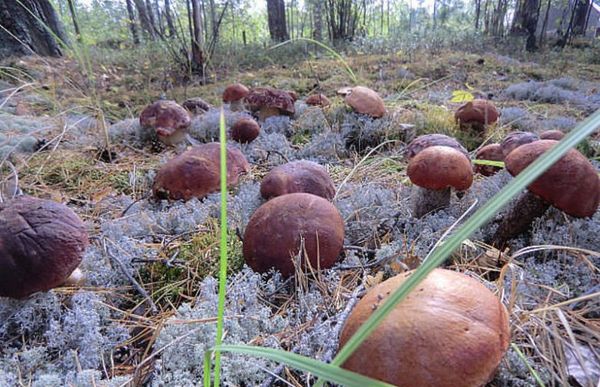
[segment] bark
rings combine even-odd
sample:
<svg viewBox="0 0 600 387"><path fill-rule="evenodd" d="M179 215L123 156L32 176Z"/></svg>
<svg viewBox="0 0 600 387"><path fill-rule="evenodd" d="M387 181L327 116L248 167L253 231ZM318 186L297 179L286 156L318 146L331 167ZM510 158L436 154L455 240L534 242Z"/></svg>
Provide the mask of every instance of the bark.
<svg viewBox="0 0 600 387"><path fill-rule="evenodd" d="M314 22L312 35L313 39L320 41L322 40L322 32L323 24L322 11L323 13L322 4L322 0L313 0L313 18Z"/></svg>
<svg viewBox="0 0 600 387"><path fill-rule="evenodd" d="M515 36L526 36L527 40L526 47L527 51L534 51L537 49L536 36L536 31L538 23L540 7L540 0L521 0L519 2L511 30L511 34Z"/></svg>
<svg viewBox="0 0 600 387"><path fill-rule="evenodd" d="M202 75L203 74L204 60L204 38L202 16L199 0L191 0L192 20L193 28L192 43L192 59L191 57L192 70L194 73Z"/></svg>
<svg viewBox="0 0 600 387"><path fill-rule="evenodd" d="M548 0L547 2L546 9L541 31L539 40L539 44L540 46L543 44L545 37L547 27L549 18L550 10L552 5L551 4L552 0Z"/></svg>
<svg viewBox="0 0 600 387"><path fill-rule="evenodd" d="M146 33L148 37L153 41L155 37L155 31L154 31L146 5L143 0L133 0L139 15L140 23L142 28Z"/></svg>
<svg viewBox="0 0 600 387"><path fill-rule="evenodd" d="M588 14L591 7L591 0L577 0L575 5L574 14L572 34L576 36L585 34L585 26Z"/></svg>
<svg viewBox="0 0 600 387"><path fill-rule="evenodd" d="M481 4L481 0L476 0L475 3L475 29L478 30L479 30L480 24Z"/></svg>
<svg viewBox="0 0 600 387"><path fill-rule="evenodd" d="M352 40L355 36L359 12L357 8L352 0L328 0L325 2L328 25L330 36L333 41L346 40Z"/></svg>
<svg viewBox="0 0 600 387"><path fill-rule="evenodd" d="M27 55L33 52L43 56L62 56L62 49L55 36L65 44L69 43L66 34L56 12L48 0L22 0L23 7L15 0L0 0L0 47L0 57L5 57L11 55Z"/></svg>
<svg viewBox="0 0 600 387"><path fill-rule="evenodd" d="M132 0L126 0L127 11L128 15L128 23L134 44L137 45L140 43L139 38L136 21L135 20L135 12L134 12Z"/></svg>
<svg viewBox="0 0 600 387"><path fill-rule="evenodd" d="M272 40L279 42L284 41L289 39L288 31L286 27L285 4L283 0L267 0L268 23L270 35Z"/></svg>
<svg viewBox="0 0 600 387"><path fill-rule="evenodd" d="M74 4L73 5L74 0L67 0L69 9L71 16L77 40L80 42L82 41L80 29L78 23L77 16L76 16Z"/></svg>
<svg viewBox="0 0 600 387"><path fill-rule="evenodd" d="M176 35L176 32L171 11L171 7L170 0L165 0L165 16L167 25L168 33L168 37L172 37Z"/></svg>

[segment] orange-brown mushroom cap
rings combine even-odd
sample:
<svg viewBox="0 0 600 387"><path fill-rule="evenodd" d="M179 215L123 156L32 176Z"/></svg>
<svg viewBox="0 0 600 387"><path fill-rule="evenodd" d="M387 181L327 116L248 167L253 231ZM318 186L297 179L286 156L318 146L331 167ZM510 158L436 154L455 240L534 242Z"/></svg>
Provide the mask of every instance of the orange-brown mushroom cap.
<svg viewBox="0 0 600 387"><path fill-rule="evenodd" d="M237 83L228 86L223 93L223 102L229 103L241 100L247 96L249 92L248 88L242 84Z"/></svg>
<svg viewBox="0 0 600 387"><path fill-rule="evenodd" d="M314 162L306 160L300 160L287 163L274 168L264 177L260 187L260 191L263 198L268 199L286 194L300 192L309 193L331 200L335 193L335 188L331 178L324 167Z"/></svg>
<svg viewBox="0 0 600 387"><path fill-rule="evenodd" d="M514 131L507 134L500 144L501 146L502 152L505 158L510 152L522 145L533 142L539 140L539 136L532 132L518 131Z"/></svg>
<svg viewBox="0 0 600 387"><path fill-rule="evenodd" d="M278 110L280 114L289 115L293 115L295 111L294 101L289 92L266 87L260 87L258 88L253 88L245 98L246 104L251 111L255 111L268 108Z"/></svg>
<svg viewBox="0 0 600 387"><path fill-rule="evenodd" d="M589 217L595 213L600 203L600 180L596 170L588 160L576 150L572 149L532 183L527 187L530 191L564 212L575 217ZM550 140L539 140L519 147L510 153L505 159L506 168L514 177L542 154L555 145L558 141Z"/></svg>
<svg viewBox="0 0 600 387"><path fill-rule="evenodd" d="M412 183L423 188L433 190L441 190L452 187L458 190L466 190L471 186L473 179L473 170L470 160L461 152L453 148L445 146L432 146L424 149L411 159L408 165L407 173Z"/></svg>
<svg viewBox="0 0 600 387"><path fill-rule="evenodd" d="M363 86L357 86L350 89L344 100L346 104L350 106L355 112L368 115L378 119L385 114L385 107L384 102L381 98L378 93L371 89Z"/></svg>
<svg viewBox="0 0 600 387"><path fill-rule="evenodd" d="M498 120L499 114L494 104L488 100L475 99L466 103L457 109L455 113L455 119L461 126L466 125L470 125L477 130L483 130L486 125L494 124Z"/></svg>
<svg viewBox="0 0 600 387"><path fill-rule="evenodd" d="M477 151L476 155L476 159L482 160L497 161L504 161L504 155L500 144L489 144L482 147ZM489 165L475 164L475 173L478 173L484 176L491 176L497 172L502 168L498 167Z"/></svg>
<svg viewBox="0 0 600 387"><path fill-rule="evenodd" d="M188 200L195 197L201 198L220 189L220 143L208 143L196 146L170 160L160 168L154 181L153 188L153 195L159 199ZM241 175L249 170L249 164L241 152L234 148L227 147L227 186L235 186Z"/></svg>
<svg viewBox="0 0 600 387"><path fill-rule="evenodd" d="M254 270L258 272L266 272L272 268L278 269L283 276L289 276L295 272L295 267L292 260L299 252L303 241L304 249L312 267L322 269L329 268L334 265L342 249L344 237L344 225L342 217L336 207L325 199L318 196L306 193L294 193L276 197L259 207L252 216L246 228L243 240L243 254L247 264ZM302 269L306 269L305 254L302 254Z"/></svg>
<svg viewBox="0 0 600 387"><path fill-rule="evenodd" d="M545 140L554 140L558 141L562 139L565 135L565 133L559 130L546 130L548 131L544 131L539 134L539 138Z"/></svg>
<svg viewBox="0 0 600 387"><path fill-rule="evenodd" d="M187 110L174 101L166 100L159 100L148 106L144 109L140 115L140 125L145 128L151 128L155 130L158 136L166 138L186 129L190 126L191 122L190 116Z"/></svg>
<svg viewBox="0 0 600 387"><path fill-rule="evenodd" d="M411 159L424 149L431 146L446 146L451 147L459 151L468 157L469 153L455 138L442 134L434 133L419 136L412 140L407 146L404 153L405 158L409 160Z"/></svg>
<svg viewBox="0 0 600 387"><path fill-rule="evenodd" d="M328 107L331 103L329 99L323 94L313 94L306 98L305 102L307 105L314 106Z"/></svg>
<svg viewBox="0 0 600 387"><path fill-rule="evenodd" d="M497 297L477 280L457 272L436 268L402 301L392 311L347 360L342 366L347 369L401 387L425 386L448 387L466 387L483 386L491 379L506 351L510 341L508 313ZM408 272L393 277L375 286L359 301L349 317L341 333L340 349L376 309L380 307L388 298L413 272Z"/></svg>
<svg viewBox="0 0 600 387"><path fill-rule="evenodd" d="M259 136L260 132L260 126L254 119L250 118L242 118L235 122L232 126L230 130L231 139L240 143L247 143L251 142Z"/></svg>

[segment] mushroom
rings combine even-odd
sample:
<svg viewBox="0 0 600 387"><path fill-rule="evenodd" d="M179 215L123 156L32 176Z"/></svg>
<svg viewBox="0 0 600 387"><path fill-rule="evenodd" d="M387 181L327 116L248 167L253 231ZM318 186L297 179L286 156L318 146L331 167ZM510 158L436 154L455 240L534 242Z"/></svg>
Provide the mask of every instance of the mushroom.
<svg viewBox="0 0 600 387"><path fill-rule="evenodd" d="M155 178L153 186L153 194L156 199L188 200L193 197L202 198L211 193L220 190L220 143L213 142L196 146L170 160L160 168ZM236 185L240 175L249 172L249 164L241 152L237 149L227 146L227 183L229 187Z"/></svg>
<svg viewBox="0 0 600 387"><path fill-rule="evenodd" d="M197 97L191 98L186 100L182 105L183 107L193 114L198 115L202 115L210 109L211 105L202 99L202 98Z"/></svg>
<svg viewBox="0 0 600 387"><path fill-rule="evenodd" d="M159 140L168 145L175 145L186 140L187 135L187 131L191 123L191 119L187 110L174 101L166 100L159 100L148 106L143 110L139 118L141 126L146 129L150 129L154 130Z"/></svg>
<svg viewBox="0 0 600 387"><path fill-rule="evenodd" d="M409 161L421 151L426 148L432 146L446 146L451 147L459 151L468 157L469 155L468 151L454 138L443 134L425 134L427 135L422 135L416 138L407 145L403 156Z"/></svg>
<svg viewBox="0 0 600 387"><path fill-rule="evenodd" d="M331 178L324 167L314 162L306 160L300 160L287 163L279 166L273 169L263 178L260 189L262 197L268 200L274 197L286 194L300 192L309 193L331 200L335 194L335 188Z"/></svg>
<svg viewBox="0 0 600 387"><path fill-rule="evenodd" d="M381 118L385 113L385 108L384 103L378 93L371 89L363 86L357 86L350 88L343 88L338 91L339 94L345 95L344 101L348 105L357 113L368 115L375 118Z"/></svg>
<svg viewBox="0 0 600 387"><path fill-rule="evenodd" d="M294 259L300 252L301 260L300 269L305 269L307 265L306 257L315 270L329 268L334 265L342 249L344 237L344 222L339 212L335 206L324 198L307 193L292 193L277 197L267 202L257 209L250 219L245 231L243 241L243 255L247 264L254 270L258 272L266 272L272 268L279 270L283 276L291 276L295 271Z"/></svg>
<svg viewBox="0 0 600 387"><path fill-rule="evenodd" d="M537 134L530 132L519 131L515 131L507 134L501 143L502 152L505 157L515 149L522 145L533 142L539 140L539 136Z"/></svg>
<svg viewBox="0 0 600 387"><path fill-rule="evenodd" d="M562 131L558 130L548 130L540 133L539 136L540 139L560 141L564 136L565 135Z"/></svg>
<svg viewBox="0 0 600 387"><path fill-rule="evenodd" d="M491 244L501 248L505 246L506 242L515 236L526 231L530 226L533 220L543 215L551 205L571 216L582 218L592 216L597 210L600 200L600 180L594 167L582 154L575 149L571 149L558 161L528 186L528 190L524 193L502 218L501 222L491 240ZM505 158L505 167L513 176L517 175L538 157L555 145L558 141L550 140L540 140L518 147Z"/></svg>
<svg viewBox="0 0 600 387"><path fill-rule="evenodd" d="M462 129L469 128L479 132L484 132L486 126L491 125L497 122L499 114L494 104L488 100L476 99L466 103L457 109L455 113L455 119Z"/></svg>
<svg viewBox="0 0 600 387"><path fill-rule="evenodd" d="M325 107L330 106L331 103L329 99L323 94L313 94L306 98L305 102L307 105L314 106L318 106Z"/></svg>
<svg viewBox="0 0 600 387"><path fill-rule="evenodd" d="M237 83L228 86L224 91L222 99L224 103L229 103L231 111L242 111L244 107L243 106L243 102L244 98L248 95L249 89L245 86L239 83Z"/></svg>
<svg viewBox="0 0 600 387"><path fill-rule="evenodd" d="M482 160L497 161L504 161L504 155L500 144L489 144L482 147L477 151L476 155L476 159ZM480 174L484 176L491 176L503 168L489 165L476 164L475 167L474 172Z"/></svg>
<svg viewBox="0 0 600 387"><path fill-rule="evenodd" d="M266 118L277 115L293 115L295 111L294 101L289 92L265 87L253 88L245 98L246 105L251 111L256 113L260 121L264 121Z"/></svg>
<svg viewBox="0 0 600 387"><path fill-rule="evenodd" d="M466 387L483 386L491 380L508 347L510 340L510 330L507 310L496 296L481 283L475 279L460 273L443 269L435 269L402 301L392 311L344 363L341 367L401 387L424 386L449 387ZM343 328L340 339L340 347L344 346L358 329L414 271L410 271L393 277L371 288L352 311Z"/></svg>
<svg viewBox="0 0 600 387"><path fill-rule="evenodd" d="M74 212L63 204L27 196L21 196L0 204L0 297L23 298L36 292L49 290L65 283L80 263L89 241L85 225Z"/></svg>
<svg viewBox="0 0 600 387"><path fill-rule="evenodd" d="M247 143L251 142L259 136L260 130L260 126L254 119L250 118L242 118L233 124L230 130L230 135L233 140L242 143Z"/></svg>
<svg viewBox="0 0 600 387"><path fill-rule="evenodd" d="M461 152L451 147L445 146L432 146L424 149L408 162L407 173L412 183L421 188L415 197L414 208L414 216L419 218L430 212L447 207L450 202L450 191L451 187L461 191L468 189L471 185L473 180L473 169L470 159Z"/></svg>

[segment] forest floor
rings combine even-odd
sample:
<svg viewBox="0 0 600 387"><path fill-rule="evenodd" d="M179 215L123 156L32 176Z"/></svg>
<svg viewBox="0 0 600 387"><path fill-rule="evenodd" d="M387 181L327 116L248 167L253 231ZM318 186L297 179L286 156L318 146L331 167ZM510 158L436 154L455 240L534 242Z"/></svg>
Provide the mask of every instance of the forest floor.
<svg viewBox="0 0 600 387"><path fill-rule="evenodd" d="M418 267L438 240L470 207L479 208L511 178L505 171L490 177L476 176L473 186L462 198L453 197L450 208L417 219L411 217L411 204L415 191L407 178L404 145L419 134L442 133L456 136L473 155L481 143L498 142L510 131L568 130L600 107L600 64L585 63L578 50L522 58L493 53L424 50L389 54L354 53L343 61L324 58L231 71L218 66L205 84L184 82L176 71L142 55L136 62L116 55L94 56L90 72L73 59L23 58L7 60L0 69L0 161L5 180L10 178L6 160L11 160L19 173L19 187L27 194L66 203L87 223L92 241L81 266L87 277L82 286L60 288L22 300L0 299L0 385L62 386L193 385L201 380L204 351L214 343L218 262L218 193L183 203L154 202L148 195L158 166L182 151L182 147L157 150L142 136L137 118L143 108L163 95L180 103L191 97L200 97L216 107L192 120L191 136L203 143L217 138L222 90L232 82L296 91L299 97L295 116L267 119L256 142L239 147L253 167L228 198L230 259L225 342L278 347L329 362L336 353L339 332L349 311L365 290L395 274ZM596 386L600 377L600 213L588 219L574 219L553 208L501 252L482 242L494 232L495 224L484 227L463 244L445 265L480 279L501 298L509 310L513 344L490 386L537 386L532 368L546 385ZM299 273L289 282L275 274L259 276L244 266L240 238L252 212L261 204L259 181L272 167L293 159L311 159L326 166L337 187L335 202L346 223L345 255L338 266L313 276ZM310 376L265 360L226 354L222 374L227 385L310 385ZM483 136L461 131L454 120L457 92L494 100L501 113L500 121ZM374 120L349 111L335 90L352 85L370 86L384 98L387 114ZM600 136L597 132L578 148L599 167ZM301 99L314 92L325 93L333 102L327 109L307 107ZM228 126L244 115L224 110Z"/></svg>

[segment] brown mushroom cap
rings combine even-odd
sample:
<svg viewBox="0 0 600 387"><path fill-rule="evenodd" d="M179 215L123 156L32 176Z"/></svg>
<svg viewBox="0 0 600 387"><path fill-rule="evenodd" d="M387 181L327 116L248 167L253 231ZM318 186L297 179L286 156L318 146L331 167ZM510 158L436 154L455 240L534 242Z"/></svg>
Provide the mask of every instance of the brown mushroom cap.
<svg viewBox="0 0 600 387"><path fill-rule="evenodd" d="M260 130L260 126L254 119L250 118L242 118L233 124L230 130L230 135L233 140L242 143L247 143L251 142L259 136Z"/></svg>
<svg viewBox="0 0 600 387"><path fill-rule="evenodd" d="M220 143L213 142L196 146L170 160L160 168L154 181L153 188L153 195L159 199L188 200L194 197L202 198L210 193L220 190ZM227 183L230 187L236 185L240 175L249 171L249 165L242 153L235 148L227 147Z"/></svg>
<svg viewBox="0 0 600 387"><path fill-rule="evenodd" d="M228 86L224 91L223 96L223 102L229 103L241 100L247 96L250 90L245 86L239 83L237 83Z"/></svg>
<svg viewBox="0 0 600 387"><path fill-rule="evenodd" d="M306 160L300 160L287 163L274 168L263 178L260 189L262 197L268 200L274 197L290 193L303 192L315 195L331 200L335 194L335 188L331 178L324 167L314 162Z"/></svg>
<svg viewBox="0 0 600 387"><path fill-rule="evenodd" d="M190 98L183 102L182 106L189 111L194 114L202 114L210 109L211 105L199 97L193 97L195 98Z"/></svg>
<svg viewBox="0 0 600 387"><path fill-rule="evenodd" d="M596 211L600 202L600 181L596 170L588 160L577 150L572 149L544 173L528 186L529 191L547 201L555 207L572 216L579 217L588 217L593 215ZM518 147L505 158L505 167L513 176L517 175L538 157L558 142L553 140L541 140Z"/></svg>
<svg viewBox="0 0 600 387"><path fill-rule="evenodd" d="M21 196L0 205L0 297L22 298L39 291L46 291L63 284L80 263L84 252L89 243L86 227L80 218L71 210L63 204L27 196Z"/></svg>
<svg viewBox="0 0 600 387"><path fill-rule="evenodd" d="M425 386L448 387L464 387L483 386L491 379L509 345L510 337L508 313L496 296L477 280L460 273L442 269L435 269L402 301L395 308L358 348L342 366L347 369L401 387ZM347 321L341 334L340 343L341 348L368 318L413 272L408 272L393 277L373 287L357 304Z"/></svg>
<svg viewBox="0 0 600 387"><path fill-rule="evenodd" d="M452 187L458 190L466 190L471 186L473 179L473 170L470 159L460 152L453 148L445 146L431 146L418 153L408 164L407 173L412 183L423 188L433 190L441 190Z"/></svg>
<svg viewBox="0 0 600 387"><path fill-rule="evenodd" d="M161 140L185 131L191 125L191 119L187 110L174 101L166 100L159 100L148 106L144 109L140 115L140 125L145 128L149 128L153 129Z"/></svg>
<svg viewBox="0 0 600 387"><path fill-rule="evenodd" d="M245 98L246 106L252 111L256 111L267 108L276 109L278 110L280 114L289 115L293 115L295 111L294 101L289 92L265 87L258 88L253 88Z"/></svg>
<svg viewBox="0 0 600 387"><path fill-rule="evenodd" d="M457 109L455 113L455 120L462 126L468 125L477 130L482 131L486 125L494 124L498 120L499 114L494 104L488 100L475 99L466 103Z"/></svg>
<svg viewBox="0 0 600 387"><path fill-rule="evenodd" d="M344 236L344 225L342 217L336 207L328 201L318 196L306 193L294 193L276 197L259 207L252 216L246 228L243 240L243 254L247 264L254 270L260 272L266 272L273 267L279 270L283 276L289 276L295 272L292 257L298 254L303 240L306 253L313 268L325 269L334 265L342 249ZM305 255L302 253L302 268L306 268Z"/></svg>
<svg viewBox="0 0 600 387"><path fill-rule="evenodd" d="M511 152L515 149L522 145L533 142L539 140L539 136L536 134L531 132L517 131L513 131L515 132L508 133L500 144L501 146L504 157L505 157Z"/></svg>
<svg viewBox="0 0 600 387"><path fill-rule="evenodd" d="M368 115L377 118L382 117L385 113L385 108L384 103L378 93L371 89L363 86L357 86L350 89L344 100L346 104L350 106L355 112Z"/></svg>
<svg viewBox="0 0 600 387"><path fill-rule="evenodd" d="M499 161L504 161L504 156L502 150L501 144L489 144L482 147L477 151L476 155L476 159L482 160ZM484 176L491 176L497 172L502 168L488 165L475 164L475 173L478 173Z"/></svg>
<svg viewBox="0 0 600 387"><path fill-rule="evenodd" d="M308 105L313 106L320 106L325 107L330 106L331 103L329 99L323 94L313 94L311 95L305 99L305 103Z"/></svg>
<svg viewBox="0 0 600 387"><path fill-rule="evenodd" d="M407 145L404 155L406 159L410 160L411 159L424 149L431 146L447 146L456 149L468 157L469 155L467 150L454 138L443 134L428 134L426 135L422 135L416 138Z"/></svg>
<svg viewBox="0 0 600 387"><path fill-rule="evenodd" d="M559 130L546 130L548 131L544 131L539 134L539 138L543 140L554 140L559 141L564 137L565 133Z"/></svg>

